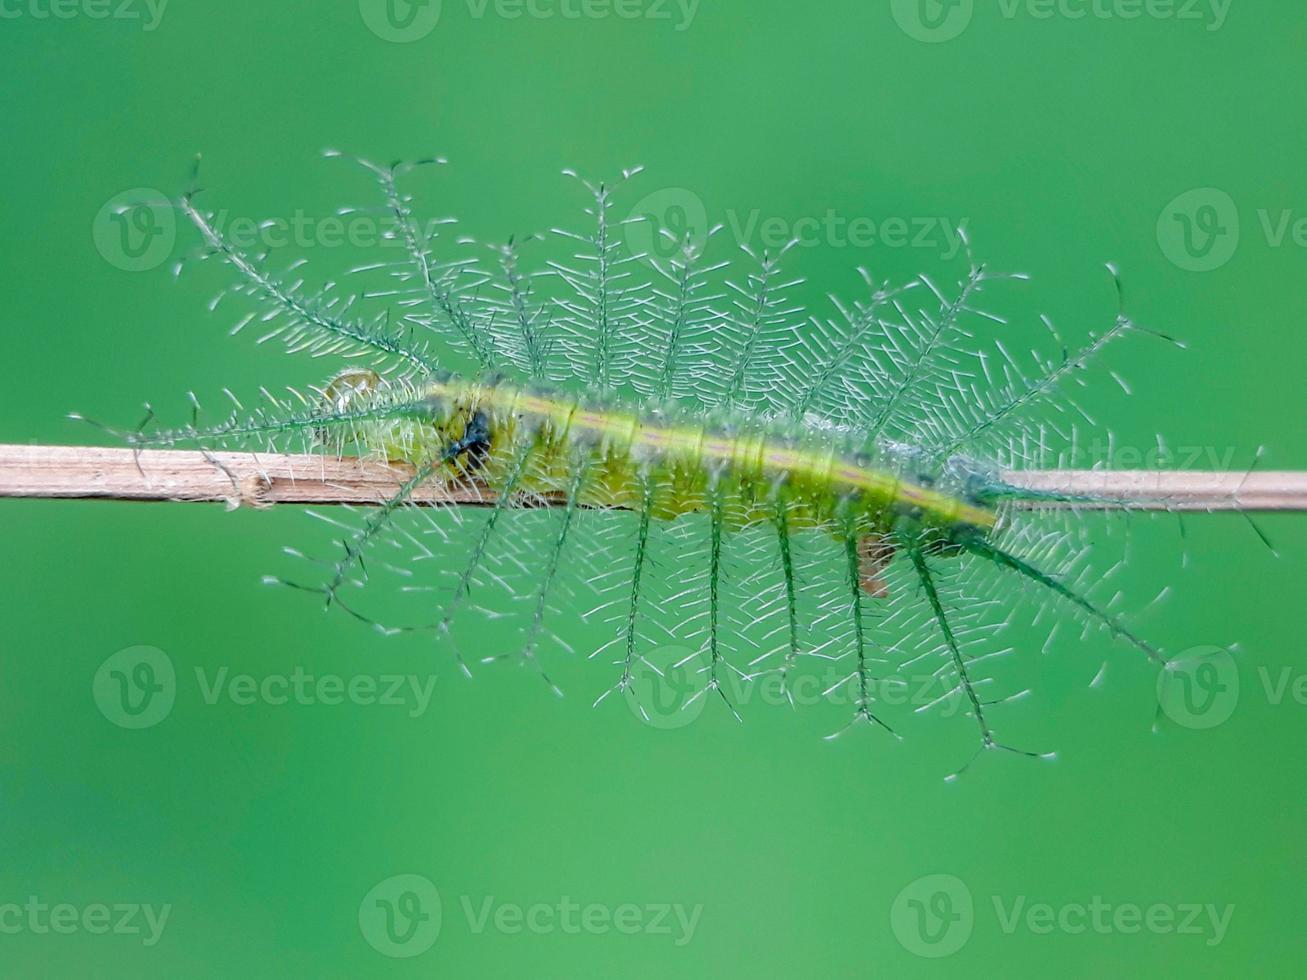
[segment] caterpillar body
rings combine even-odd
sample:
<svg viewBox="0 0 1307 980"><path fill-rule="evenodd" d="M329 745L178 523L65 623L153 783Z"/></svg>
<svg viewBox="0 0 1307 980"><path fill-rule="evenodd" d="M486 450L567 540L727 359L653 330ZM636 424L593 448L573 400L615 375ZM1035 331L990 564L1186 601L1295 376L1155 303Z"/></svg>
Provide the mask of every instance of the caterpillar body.
<svg viewBox="0 0 1307 980"><path fill-rule="evenodd" d="M759 422L729 430L693 414L679 418L663 409L623 409L548 391L519 388L498 379L474 383L451 376L416 383L418 405L411 419L375 426L363 437L364 450L426 469L436 460L449 464L465 456L464 472L488 471L493 485L500 486L519 468L509 492L565 495L578 470L591 476L577 485L573 505L639 510L647 506L652 519L669 520L688 514L720 509L724 528L734 531L753 524L783 520L790 529L844 527L857 538L910 539L929 547L959 546L972 536L993 528L997 515L980 500L963 500L961 485L952 494L934 487L941 477L933 474L908 475L914 458L857 444L843 433L821 434ZM331 381L328 398L341 405L360 409L384 383L375 372L350 369Z"/></svg>
<svg viewBox="0 0 1307 980"><path fill-rule="evenodd" d="M580 250L534 274L520 271L518 243L495 247L490 271L478 260L437 258L435 229L421 226L399 182L414 165L360 162L378 182L402 259L357 269L389 284L355 295L306 288L296 265L283 272L233 244L189 192L179 203L203 237L202 256L220 258L239 273L234 290L255 302L237 328L255 322L294 351L353 360L317 391L272 397L254 412L238 408L221 424L125 434L131 445L359 453L411 464L412 475L393 497L348 523L320 582L281 581L314 591L363 620L353 592L377 574L376 554L390 545L393 570L422 613L398 629L427 631L459 657L458 624L466 617L515 615L521 628L520 649L484 660L515 660L548 675L542 656L551 638L566 650L564 605L613 619L612 656L619 673L612 690L628 692L651 647L671 639L692 650L700 697L713 693L730 708L729 687L778 673L783 683L812 662L840 665L836 686L852 692L854 720L895 732L880 703L878 681L906 663L919 664L944 682L941 695L918 710L957 704L979 729L980 748L1014 751L995 735L989 710L1026 692L995 693L992 666L1006 653L994 640L1027 591L1045 596L1082 629L1101 628L1160 665L1166 659L1084 586L1074 498L1021 490L999 475L1047 451L1050 427L1022 423L1033 407L1059 397L1107 343L1141 329L1123 313L1084 347L1026 365L978 334L1003 320L977 306L983 289L998 277L973 261L954 292L923 277L897 287L867 279L869 295L826 318L808 315L792 301L780 254L747 255L750 267L739 280L706 259L713 236L661 235L654 250L635 250L614 216L614 185L588 183L590 231L557 233ZM418 490L484 492L486 508L416 506ZM487 583L497 585L505 600L484 608L471 600ZM1021 498L1062 505L1050 515L1012 509ZM358 310L378 299L386 308L368 317Z"/></svg>

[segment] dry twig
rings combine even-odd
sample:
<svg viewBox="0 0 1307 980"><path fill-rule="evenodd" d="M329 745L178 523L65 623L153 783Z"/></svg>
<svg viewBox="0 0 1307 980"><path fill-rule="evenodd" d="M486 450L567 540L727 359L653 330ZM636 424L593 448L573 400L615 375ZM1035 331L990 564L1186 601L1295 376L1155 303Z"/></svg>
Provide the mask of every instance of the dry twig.
<svg viewBox="0 0 1307 980"><path fill-rule="evenodd" d="M177 501L221 501L229 504L261 507L276 504L376 504L386 500L413 471L407 466L367 460L318 456L80 447L0 445L0 497ZM1307 473L1287 472L1222 473L1167 471L1055 471L1006 472L1003 478L1015 486L1072 495L1090 495L1103 501L1076 506L1110 508L1116 502L1147 510L1238 511L1246 512L1307 511ZM412 497L416 503L442 502L478 506L493 502L493 494L476 487L462 491L419 489ZM1025 506L1048 506L1037 501L1026 501Z"/></svg>

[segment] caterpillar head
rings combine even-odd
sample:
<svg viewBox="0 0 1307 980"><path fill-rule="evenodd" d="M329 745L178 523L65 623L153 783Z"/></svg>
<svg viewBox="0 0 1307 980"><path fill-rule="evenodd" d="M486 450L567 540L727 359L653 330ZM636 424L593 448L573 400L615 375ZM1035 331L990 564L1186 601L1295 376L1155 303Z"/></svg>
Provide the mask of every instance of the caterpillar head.
<svg viewBox="0 0 1307 980"><path fill-rule="evenodd" d="M359 403L365 402L379 390L383 383L379 374L371 369L350 367L339 371L322 390L323 407L330 411L345 412Z"/></svg>
<svg viewBox="0 0 1307 980"><path fill-rule="evenodd" d="M315 433L315 442L340 454L351 448L363 454L416 464L439 452L454 407L441 398L420 398L408 382L388 380L370 368L350 367L337 372L320 391L320 406L323 419L348 420L348 425L323 425Z"/></svg>

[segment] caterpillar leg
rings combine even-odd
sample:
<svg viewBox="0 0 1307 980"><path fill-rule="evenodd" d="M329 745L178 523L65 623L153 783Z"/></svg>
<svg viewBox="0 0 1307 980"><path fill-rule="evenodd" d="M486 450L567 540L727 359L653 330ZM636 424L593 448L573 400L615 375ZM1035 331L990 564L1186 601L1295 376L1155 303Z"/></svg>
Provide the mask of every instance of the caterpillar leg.
<svg viewBox="0 0 1307 980"><path fill-rule="evenodd" d="M477 455L484 450L488 437L485 418L477 413L467 427L463 437L448 446L439 457L420 466L395 494L372 512L362 526L340 542L344 552L333 566L330 580L324 586L310 586L284 579L275 579L278 583L296 589L324 594L328 609L334 604L356 619L389 632L411 631L417 628L390 629L353 608L340 597L341 590L351 569L357 565L368 575L362 561L368 548L392 523L396 513L410 501L415 491L432 478L440 467L453 461L466 453ZM315 439L321 440L332 425L338 426L350 418L351 402L360 394L374 389L380 378L371 370L352 370L339 374L324 391L325 408L341 413L330 424L319 424L311 429Z"/></svg>
<svg viewBox="0 0 1307 980"><path fill-rule="evenodd" d="M950 782L961 776L985 750L995 749L1034 759L1052 759L1056 755L1052 753L1041 753L1013 748L997 741L984 716L985 703L980 699L967 667L967 661L961 651L957 637L950 623L936 584L925 555L920 548L913 547L910 554L929 605L939 626L952 659L958 678L958 686L965 694L971 705L971 712L981 731L982 744L969 761L947 778Z"/></svg>
<svg viewBox="0 0 1307 980"><path fill-rule="evenodd" d="M783 497L778 500L774 520L777 533L779 552L784 581L788 634L788 649L780 671L782 687L790 704L794 705L793 695L788 684L789 675L796 663L800 652L796 574L793 553L787 501Z"/></svg>
<svg viewBox="0 0 1307 980"><path fill-rule="evenodd" d="M859 562L859 583L864 593L873 598L886 599L890 598L890 591L884 575L895 555L895 545L886 537L868 535L859 539L857 547Z"/></svg>
<svg viewBox="0 0 1307 980"><path fill-rule="evenodd" d="M533 664L554 693L562 697L562 691L549 679L536 653L540 636L543 631L547 600L560 565L562 556L579 507L580 496L588 468L584 459L576 459L573 466L573 474L569 482L558 530L545 563L545 571L535 597L531 623L528 627L525 644L519 654L522 661ZM483 663L506 658L501 656L486 658Z"/></svg>
<svg viewBox="0 0 1307 980"><path fill-rule="evenodd" d="M723 494L719 485L711 488L710 523L709 612L708 644L710 659L707 669L709 677L706 687L691 698L689 704L711 691L716 692L738 722L742 719L730 701L722 685L720 671L725 662L720 649L721 622L720 589L722 574L722 552L725 527Z"/></svg>
<svg viewBox="0 0 1307 980"><path fill-rule="evenodd" d="M653 504L654 487L653 478L647 473L641 477L640 491L641 495L633 563L626 616L619 638L624 644L625 650L622 674L617 684L596 699L596 706L615 691L624 692L631 688L634 681L633 671L636 661L642 659L636 652L638 636L637 624L641 597L642 576L647 563Z"/></svg>
<svg viewBox="0 0 1307 980"><path fill-rule="evenodd" d="M349 571L356 564L363 568L363 555L368 547L391 523L397 511L409 502L414 492L432 477L440 464L432 461L418 468L414 476L405 482L397 493L374 511L360 529L352 536L342 541L344 553L335 565L331 579L321 590L325 595L328 608L334 603L354 618L375 625L380 625L353 609L341 599L339 593Z"/></svg>
<svg viewBox="0 0 1307 980"><path fill-rule="evenodd" d="M438 457L417 467L414 475L404 482L396 494L374 509L362 526L341 541L344 553L332 566L331 579L323 586L312 586L277 578L277 583L301 590L323 594L328 607L336 605L352 617L388 633L418 632L433 629L435 624L397 627L386 626L352 607L340 597L350 570L357 565L363 570L363 578L367 578L364 556L371 544L391 526L397 512L410 502L414 493L435 476L441 468L466 456L471 465L477 465L487 446L488 435L485 419L478 413L469 421L463 436L446 447Z"/></svg>
<svg viewBox="0 0 1307 980"><path fill-rule="evenodd" d="M966 541L965 546L970 552L1015 572L1031 581L1035 582L1074 604L1096 621L1107 627L1114 637L1122 638L1148 655L1150 659L1161 666L1166 666L1167 660L1157 648L1138 637L1122 624L1119 619L1103 610L1063 583L1012 554L1006 552L983 539L977 537Z"/></svg>
<svg viewBox="0 0 1307 980"><path fill-rule="evenodd" d="M856 669L851 678L857 678L857 696L854 720L847 726L826 738L835 739L860 721L872 722L882 728L897 739L902 739L895 731L871 710L874 700L866 631L863 606L865 594L862 588L861 579L858 537L850 530L843 540L847 574L846 585L849 591Z"/></svg>
<svg viewBox="0 0 1307 980"><path fill-rule="evenodd" d="M482 527L452 596L445 608L438 629L440 635L448 639L463 672L470 676L468 669L452 638L451 625L454 617L469 593L472 580L482 564L488 545L505 510L509 508L534 452L534 441L528 436L514 451L507 473L495 490L495 501ZM480 414L474 416L464 437L447 449L445 455L450 458L474 449L485 441L477 423Z"/></svg>

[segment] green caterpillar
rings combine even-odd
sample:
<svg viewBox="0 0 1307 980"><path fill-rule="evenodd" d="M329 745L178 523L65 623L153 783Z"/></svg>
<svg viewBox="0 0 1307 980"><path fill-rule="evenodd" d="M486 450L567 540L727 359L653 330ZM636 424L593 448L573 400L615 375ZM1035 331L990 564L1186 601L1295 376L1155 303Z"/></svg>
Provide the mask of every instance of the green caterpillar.
<svg viewBox="0 0 1307 980"><path fill-rule="evenodd" d="M516 242L493 249L494 269L468 260L440 260L399 181L414 165L360 163L379 183L403 260L356 270L385 275L392 285L359 298L306 290L301 280L234 246L188 193L179 204L204 238L204 255L220 257L240 275L235 290L256 304L239 326L256 321L293 351L355 360L313 395L279 399L214 426L128 434L130 444L354 452L412 464L413 476L396 494L349 527L322 583L295 583L368 620L345 595L370 577L364 557L386 539L413 547L430 582L408 587L426 610L418 625L456 653L460 617L504 613L470 604L474 584L495 583L523 603L520 651L483 660L515 659L547 674L541 656L559 595L593 591L614 620L618 691L628 691L656 635L700 646L702 689L730 704L727 684L779 673L782 683L813 657L847 665L857 721L895 730L878 708L878 672L909 634L919 638L912 661L924 661L979 728L981 748L1012 750L996 737L987 709L1012 698L986 695L992 629L972 622L966 572L978 566L1043 592L1082 622L1104 628L1162 665L1166 659L1067 576L1066 532L1038 531L1009 504L1040 496L1006 484L997 474L1022 459L1001 441L1106 345L1138 327L1123 313L1085 348L1023 372L1012 358L969 346L976 325L999 320L975 304L992 275L974 262L951 296L925 277L897 288L867 280L870 295L829 319L809 318L787 298L797 282L782 275L782 253L756 256L740 282L705 260L706 243L664 232L658 256L632 252L612 214L614 185L589 183L591 230L558 233L581 250L535 274L521 272ZM432 487L485 492L486 509L417 508L415 493ZM390 299L387 309L365 319L354 312L365 299ZM655 551L675 556L674 573L653 575ZM640 280L641 262L656 271L657 282ZM572 574L589 556L591 575Z"/></svg>

